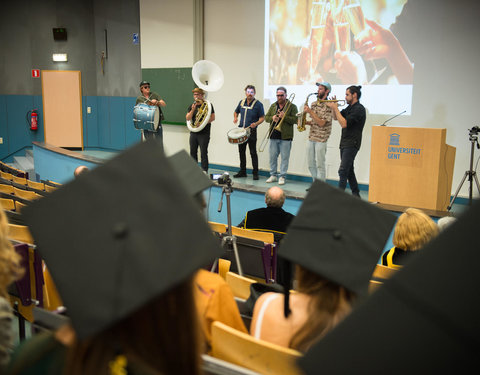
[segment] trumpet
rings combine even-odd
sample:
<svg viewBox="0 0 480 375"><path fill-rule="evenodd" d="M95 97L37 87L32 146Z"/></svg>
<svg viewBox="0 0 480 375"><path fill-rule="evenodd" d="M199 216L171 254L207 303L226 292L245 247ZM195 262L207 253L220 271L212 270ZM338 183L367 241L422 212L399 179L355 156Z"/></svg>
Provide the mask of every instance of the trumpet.
<svg viewBox="0 0 480 375"><path fill-rule="evenodd" d="M272 122L270 126L269 130L265 135L260 145L258 150L259 152L263 152L267 145L272 134L274 130L281 132L281 128L285 117L284 115L280 120ZM285 114L288 112L295 97L295 93L292 93L287 100L287 102L282 111L279 109L276 114L277 115L278 115L282 112Z"/></svg>
<svg viewBox="0 0 480 375"><path fill-rule="evenodd" d="M298 113L297 114L298 119L297 126L297 130L300 132L302 132L306 130L306 125L305 127L306 121L306 117L307 113L303 111ZM304 104L304 107L308 105L308 101L311 95L317 95L317 92L314 92L309 94L308 95Z"/></svg>
<svg viewBox="0 0 480 375"><path fill-rule="evenodd" d="M336 102L339 106L343 106L347 103L346 102L345 100L341 100L335 99L333 100L318 100L318 102L326 102L324 103L332 102ZM342 104L340 103L341 101L342 103Z"/></svg>

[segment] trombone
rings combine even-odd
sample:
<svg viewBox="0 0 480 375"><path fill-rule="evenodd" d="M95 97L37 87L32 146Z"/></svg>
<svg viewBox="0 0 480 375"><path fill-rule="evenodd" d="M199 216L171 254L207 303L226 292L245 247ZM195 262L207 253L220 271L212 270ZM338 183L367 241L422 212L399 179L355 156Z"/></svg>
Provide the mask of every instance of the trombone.
<svg viewBox="0 0 480 375"><path fill-rule="evenodd" d="M282 111L281 112L278 108L276 115L278 115L283 112L284 116L279 120L270 124L270 126L269 130L265 135L260 145L258 151L262 153L265 149L274 130L276 130L280 132L282 131L281 129L283 122L285 118L285 114L288 112L295 97L295 93L292 93L287 100L287 102Z"/></svg>

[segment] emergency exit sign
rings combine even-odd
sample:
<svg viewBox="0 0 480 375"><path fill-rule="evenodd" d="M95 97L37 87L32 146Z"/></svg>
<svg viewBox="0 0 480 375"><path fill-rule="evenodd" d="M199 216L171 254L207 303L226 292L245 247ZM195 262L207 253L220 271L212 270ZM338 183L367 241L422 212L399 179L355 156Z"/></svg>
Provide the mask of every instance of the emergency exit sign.
<svg viewBox="0 0 480 375"><path fill-rule="evenodd" d="M33 78L39 78L40 76L40 69L32 69L31 73Z"/></svg>

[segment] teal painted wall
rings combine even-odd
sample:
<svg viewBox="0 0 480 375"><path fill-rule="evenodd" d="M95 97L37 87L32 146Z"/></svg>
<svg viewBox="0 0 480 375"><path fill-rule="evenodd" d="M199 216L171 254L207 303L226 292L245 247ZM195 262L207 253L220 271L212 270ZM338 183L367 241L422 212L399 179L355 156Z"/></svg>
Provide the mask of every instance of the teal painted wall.
<svg viewBox="0 0 480 375"><path fill-rule="evenodd" d="M82 96L83 136L84 148L98 148L122 150L140 140L140 132L133 127L133 109L136 98L130 97L116 97ZM4 138L0 148L0 160L8 161L16 154L23 154L25 149L31 147L33 141L44 141L44 123L42 96L26 95L0 95L0 137ZM26 120L27 111L37 109L39 113L39 128L36 132L29 130ZM87 107L91 107L91 113L87 113Z"/></svg>

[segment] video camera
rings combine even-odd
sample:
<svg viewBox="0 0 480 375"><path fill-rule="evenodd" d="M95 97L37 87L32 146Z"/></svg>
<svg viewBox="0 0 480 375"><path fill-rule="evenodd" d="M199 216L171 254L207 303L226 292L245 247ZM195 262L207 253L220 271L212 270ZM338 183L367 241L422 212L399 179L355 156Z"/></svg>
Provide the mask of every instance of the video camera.
<svg viewBox="0 0 480 375"><path fill-rule="evenodd" d="M216 180L219 185L231 185L232 180L231 179L228 172L224 172L223 174L211 174L210 176L212 180Z"/></svg>
<svg viewBox="0 0 480 375"><path fill-rule="evenodd" d="M476 126L475 126L470 129L469 130L469 134L471 135L478 134L480 131L480 127Z"/></svg>

